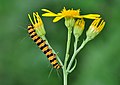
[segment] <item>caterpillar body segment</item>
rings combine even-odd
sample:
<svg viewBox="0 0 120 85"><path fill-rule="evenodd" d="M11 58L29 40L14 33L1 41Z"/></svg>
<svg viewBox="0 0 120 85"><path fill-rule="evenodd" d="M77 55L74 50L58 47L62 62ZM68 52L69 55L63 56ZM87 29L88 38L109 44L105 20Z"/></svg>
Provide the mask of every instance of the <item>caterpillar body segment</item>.
<svg viewBox="0 0 120 85"><path fill-rule="evenodd" d="M28 28L28 32L33 41L35 42L42 51L47 57L50 62L53 66L54 68L58 69L62 66L60 65L59 65L57 60L56 57L56 53L55 55L52 51L52 48L51 50L47 44L46 44L45 40L44 40L40 37L39 37L35 31L33 26L31 25L29 25Z"/></svg>

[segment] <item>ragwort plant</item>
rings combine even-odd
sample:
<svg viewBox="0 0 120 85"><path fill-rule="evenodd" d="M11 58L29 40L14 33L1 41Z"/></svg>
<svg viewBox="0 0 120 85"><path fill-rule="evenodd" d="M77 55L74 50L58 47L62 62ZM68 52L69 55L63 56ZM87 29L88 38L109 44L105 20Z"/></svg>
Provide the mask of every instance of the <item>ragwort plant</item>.
<svg viewBox="0 0 120 85"><path fill-rule="evenodd" d="M60 69L61 68L63 72L63 77L64 85L67 85L67 82L68 74L72 73L72 72L75 68L77 64L76 56L80 51L89 41L94 39L101 31L103 28L105 24L105 21L101 19L99 14L93 14L81 15L80 13L80 9L76 10L70 9L68 10L64 7L62 11L60 13L56 13L52 12L51 11L46 9L41 9L46 13L42 14L42 16L47 17L56 17L53 20L53 22L57 22L63 18L65 19L65 25L68 31L67 36L66 52L64 58L64 62L62 62L60 58L50 45L46 37L45 36L46 34L42 20L38 14L38 12L34 13L33 14L33 21L31 18L29 14L28 15L29 18L31 22L31 25L28 26L28 32L32 39L38 46L47 57L50 62L53 66L53 68L58 69ZM77 45L78 43L79 38L84 30L85 23L84 18L88 19L92 19L93 21L86 32L86 40L85 38L80 46ZM71 40L71 36L74 36L75 39L74 44L74 53L73 51L72 56L69 55ZM67 60L69 59L70 61Z"/></svg>

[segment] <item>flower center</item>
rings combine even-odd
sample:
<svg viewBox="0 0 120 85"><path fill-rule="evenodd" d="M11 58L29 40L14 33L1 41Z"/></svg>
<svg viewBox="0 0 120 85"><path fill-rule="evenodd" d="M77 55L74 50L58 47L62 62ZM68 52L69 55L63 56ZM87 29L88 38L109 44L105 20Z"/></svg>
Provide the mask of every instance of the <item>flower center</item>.
<svg viewBox="0 0 120 85"><path fill-rule="evenodd" d="M66 10L65 8L61 11L62 13L62 15L66 17L70 17L79 16L80 14L79 15L80 10L72 10L74 9L70 10Z"/></svg>

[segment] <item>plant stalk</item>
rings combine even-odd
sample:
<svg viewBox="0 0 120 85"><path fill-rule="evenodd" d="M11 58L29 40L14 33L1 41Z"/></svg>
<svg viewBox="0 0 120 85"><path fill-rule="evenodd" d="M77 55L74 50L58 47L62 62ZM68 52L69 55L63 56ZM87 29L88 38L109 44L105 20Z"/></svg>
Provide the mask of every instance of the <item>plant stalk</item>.
<svg viewBox="0 0 120 85"><path fill-rule="evenodd" d="M67 85L67 81L68 73L65 67L63 67L63 77L64 81L63 79L64 85Z"/></svg>
<svg viewBox="0 0 120 85"><path fill-rule="evenodd" d="M68 58L69 60L69 52L71 40L72 28L73 27L69 28L68 27L68 31L67 44L65 58L64 65L62 69L63 69L63 76L64 82L63 80L64 84L65 85L67 85L67 81L68 73L66 69Z"/></svg>
<svg viewBox="0 0 120 85"><path fill-rule="evenodd" d="M79 48L74 52L72 57L68 65L67 71L69 71L72 65L75 58L78 53L86 44L86 43L90 40L86 38L86 40L84 40Z"/></svg>
<svg viewBox="0 0 120 85"><path fill-rule="evenodd" d="M64 66L66 69L68 59L69 57L69 52L71 40L71 36L72 30L71 28L68 28L68 37L67 42L66 53L65 57Z"/></svg>

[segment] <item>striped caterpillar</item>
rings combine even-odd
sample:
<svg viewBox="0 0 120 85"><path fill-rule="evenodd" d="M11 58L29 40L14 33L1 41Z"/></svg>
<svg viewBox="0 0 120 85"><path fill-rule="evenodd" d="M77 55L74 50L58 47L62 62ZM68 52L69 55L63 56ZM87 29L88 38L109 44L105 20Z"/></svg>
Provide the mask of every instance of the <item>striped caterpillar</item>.
<svg viewBox="0 0 120 85"><path fill-rule="evenodd" d="M51 48L50 50L49 47L46 43L45 40L44 40L40 37L39 37L35 31L33 26L31 25L29 25L28 28L28 32L33 41L35 42L42 51L47 57L50 62L53 66L54 68L59 69L61 67L58 63L57 59L56 58L56 54L53 53Z"/></svg>

